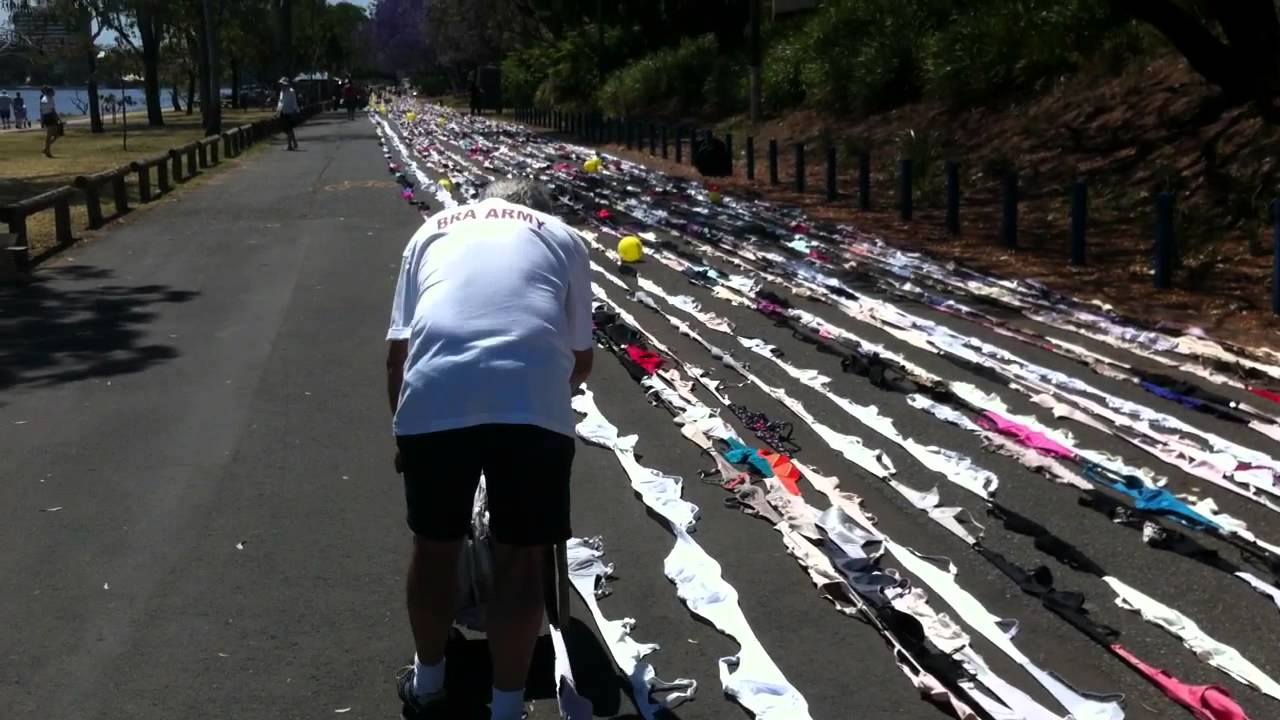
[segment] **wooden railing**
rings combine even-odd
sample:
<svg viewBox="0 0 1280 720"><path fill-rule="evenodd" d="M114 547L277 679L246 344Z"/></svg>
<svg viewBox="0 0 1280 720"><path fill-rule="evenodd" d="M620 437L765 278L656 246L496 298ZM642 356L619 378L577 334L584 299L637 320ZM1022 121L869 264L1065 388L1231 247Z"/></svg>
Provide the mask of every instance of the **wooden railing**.
<svg viewBox="0 0 1280 720"><path fill-rule="evenodd" d="M103 171L92 175L77 177L74 184L83 194L88 217L88 228L99 230L105 223L102 207L102 191L105 186L110 185L115 207L114 217L119 217L129 211L129 196L127 184L127 177L133 169L129 164L112 170Z"/></svg>
<svg viewBox="0 0 1280 720"><path fill-rule="evenodd" d="M58 248L74 243L71 206L82 200L86 210L88 229L95 230L130 211L129 178L135 176L139 202L148 203L171 191L174 183L186 182L203 170L218 165L222 160L238 157L254 144L282 131L281 121L275 117L248 124L171 149L164 153L135 161L119 167L75 178L73 185L59 187L0 208L0 223L7 228L8 233L0 233L0 277L27 270L30 264L30 244L27 221L31 216L51 210L54 214L55 237ZM315 103L303 109L302 118L309 118L328 106ZM103 194L114 204L114 211L109 217L103 213Z"/></svg>

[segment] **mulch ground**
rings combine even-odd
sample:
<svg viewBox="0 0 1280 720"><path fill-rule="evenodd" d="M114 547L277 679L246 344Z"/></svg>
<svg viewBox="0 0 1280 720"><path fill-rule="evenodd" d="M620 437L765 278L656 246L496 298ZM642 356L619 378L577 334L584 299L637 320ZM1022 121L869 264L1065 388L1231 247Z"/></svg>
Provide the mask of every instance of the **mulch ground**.
<svg viewBox="0 0 1280 720"><path fill-rule="evenodd" d="M735 129L735 176L708 180L734 195L798 206L814 218L847 224L904 249L920 251L992 274L1031 279L1075 297L1105 301L1126 315L1157 324L1198 327L1212 335L1247 345L1280 347L1280 319L1270 307L1271 227L1265 220L1276 162L1271 151L1278 131L1259 122L1247 109L1235 109L1198 120L1211 92L1181 64L1163 62L1099 83L1066 84L1019 106L999 110L981 109L958 115L929 106L916 106L844 126L805 110L750 129L731 119L718 127ZM911 142L929 157L932 175L939 175L942 157L962 157L962 231L954 237L945 231L941 181L917 183L914 220L904 223L899 216L896 159L903 150L903 127L915 128ZM1161 190L1175 191L1178 199L1177 231L1184 258L1170 290L1155 289L1150 268L1154 238L1154 195ZM886 149L873 157L873 211L857 211L856 184L847 147L840 148L839 198L833 203L825 199L824 147L831 137L857 138L859 143ZM1017 158L1022 178L1018 249L1001 246L998 183L992 170L1008 158ZM1069 265L1069 202L1066 188L1078 174L1090 181L1088 255L1085 266ZM692 166L611 144L607 152L677 176L699 178ZM807 142L806 193L794 192L793 142ZM779 140L779 186L769 185L765 151L769 139ZM747 180L743 149L745 132L756 135L756 180ZM1242 186L1255 186L1250 207L1219 213L1226 196L1238 198Z"/></svg>

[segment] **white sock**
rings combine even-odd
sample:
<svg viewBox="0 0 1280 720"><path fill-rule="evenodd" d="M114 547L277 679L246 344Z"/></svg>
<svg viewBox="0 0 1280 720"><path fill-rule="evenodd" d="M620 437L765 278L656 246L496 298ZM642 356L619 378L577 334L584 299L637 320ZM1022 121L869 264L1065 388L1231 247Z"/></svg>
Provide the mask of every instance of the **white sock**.
<svg viewBox="0 0 1280 720"><path fill-rule="evenodd" d="M425 699L442 691L444 686L446 661L442 658L439 663L432 665L423 665L415 654L414 663L413 694L420 699Z"/></svg>
<svg viewBox="0 0 1280 720"><path fill-rule="evenodd" d="M491 713L491 720L521 720L524 712L524 704L523 699L524 689L508 691L500 690L495 687L492 692Z"/></svg>

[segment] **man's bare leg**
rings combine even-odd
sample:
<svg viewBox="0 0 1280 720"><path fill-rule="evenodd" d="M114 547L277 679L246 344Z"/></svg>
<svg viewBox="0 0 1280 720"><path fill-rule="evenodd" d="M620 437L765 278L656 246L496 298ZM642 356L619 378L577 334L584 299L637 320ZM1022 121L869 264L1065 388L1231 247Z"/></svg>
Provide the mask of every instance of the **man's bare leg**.
<svg viewBox="0 0 1280 720"><path fill-rule="evenodd" d="M439 667L442 671L446 647L456 608L458 564L460 541L438 542L415 536L407 583L407 606L419 665L425 667ZM440 691L443 686L443 672L432 678L418 677L415 672L414 692L421 698Z"/></svg>
<svg viewBox="0 0 1280 720"><path fill-rule="evenodd" d="M495 703L493 718L503 720L497 702L501 694L518 693L522 697L537 638L542 626L544 605L543 578L547 546L513 546L494 542L493 546L495 559L495 589L487 620L487 631L492 660Z"/></svg>

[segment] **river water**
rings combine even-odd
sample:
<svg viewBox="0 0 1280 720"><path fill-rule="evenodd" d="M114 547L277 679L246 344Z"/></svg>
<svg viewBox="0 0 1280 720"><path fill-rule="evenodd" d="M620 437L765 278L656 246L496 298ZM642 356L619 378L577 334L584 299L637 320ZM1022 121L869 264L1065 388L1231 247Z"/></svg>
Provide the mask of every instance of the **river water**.
<svg viewBox="0 0 1280 720"><path fill-rule="evenodd" d="M88 115L88 92L86 86L54 87L56 108L60 115L71 118ZM29 116L34 122L38 117L38 106L40 95L40 86L0 86L0 90L7 91L10 97L20 92L26 102ZM124 94L132 101L128 110L142 112L145 108L145 93L141 87L125 88ZM99 84L100 98L112 95L119 99L122 95L120 87L113 87L108 84ZM162 106L166 109L172 108L170 88L161 88ZM179 90L179 96L185 109L186 93L185 88ZM222 89L223 94L230 94L230 87Z"/></svg>

